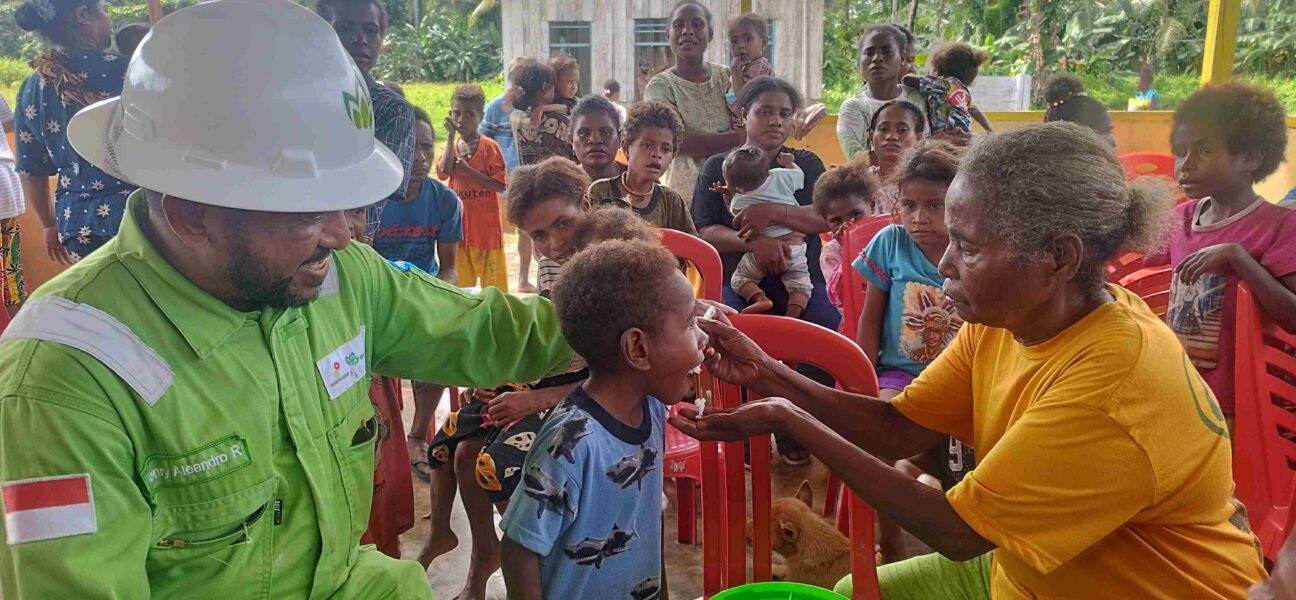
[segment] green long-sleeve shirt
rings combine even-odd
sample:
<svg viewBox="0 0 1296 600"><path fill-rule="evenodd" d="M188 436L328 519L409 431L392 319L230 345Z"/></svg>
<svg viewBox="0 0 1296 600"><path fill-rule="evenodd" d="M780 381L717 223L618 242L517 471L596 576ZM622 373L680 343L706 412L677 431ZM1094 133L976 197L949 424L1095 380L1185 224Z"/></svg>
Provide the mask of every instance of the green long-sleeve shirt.
<svg viewBox="0 0 1296 600"><path fill-rule="evenodd" d="M572 359L550 304L541 300L522 300L490 290L475 297L416 271L402 272L359 243L333 253L330 273L319 298L302 308L244 313L232 309L183 277L157 252L140 229L149 209L139 193L132 197L117 239L40 289L0 340L0 478L5 506L5 544L0 547L0 596L7 598L339 598L430 597L422 569L413 561L396 561L358 543L369 519L377 425L368 395L370 373L462 386L489 387L508 381L528 381L562 370Z"/></svg>

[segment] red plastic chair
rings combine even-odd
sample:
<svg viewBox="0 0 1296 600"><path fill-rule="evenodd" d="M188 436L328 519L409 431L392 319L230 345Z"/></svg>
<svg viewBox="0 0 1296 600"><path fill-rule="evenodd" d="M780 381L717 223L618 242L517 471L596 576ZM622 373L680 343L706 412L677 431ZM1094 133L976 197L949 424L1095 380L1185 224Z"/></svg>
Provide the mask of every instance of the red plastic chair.
<svg viewBox="0 0 1296 600"><path fill-rule="evenodd" d="M696 440L684 434L672 426L667 426L664 465L664 477L677 479L677 536L680 543L695 544L697 540L697 510L695 481L700 485L704 481L703 470L702 445ZM704 240L675 230L660 229L663 245L677 257L689 261L701 272L703 283L702 298L722 302L723 276L723 265L717 250ZM699 385L698 393L702 393L707 383Z"/></svg>
<svg viewBox="0 0 1296 600"><path fill-rule="evenodd" d="M1234 443L1234 476L1237 496L1246 505L1252 529L1260 540L1264 556L1274 559L1292 529L1296 517L1296 334L1286 332L1269 320L1245 283L1240 283L1237 290L1235 392L1237 418Z"/></svg>
<svg viewBox="0 0 1296 600"><path fill-rule="evenodd" d="M1143 299L1158 317L1165 319L1169 306L1170 290L1174 273L1170 266L1143 269L1125 277L1120 284Z"/></svg>
<svg viewBox="0 0 1296 600"><path fill-rule="evenodd" d="M880 215L859 221L849 227L842 237L842 288L843 318L838 331L851 340L856 340L859 317L862 312L867 284L866 279L852 267L853 262L863 251L874 237L886 226L897 223L894 215ZM831 473L826 483L824 516L831 516L842 508L841 481ZM847 521L843 513L837 523L839 530L846 531Z"/></svg>
<svg viewBox="0 0 1296 600"><path fill-rule="evenodd" d="M892 215L881 215L858 221L847 229L842 237L842 287L843 317L839 331L849 339L854 340L857 332L858 320L863 308L866 280L851 265L877 233L887 226L897 222Z"/></svg>
<svg viewBox="0 0 1296 600"><path fill-rule="evenodd" d="M704 455L704 483L715 477L723 477L723 486L703 486L703 507L709 518L704 520L704 594L707 598L720 591L746 583L746 520L747 488L743 463L743 441L722 444L721 453ZM876 397L878 389L873 367L856 344L837 333L807 322L770 315L739 315L731 319L736 327L777 360L815 366L825 371L837 381L839 389ZM753 581L770 581L772 573L770 443L769 436L750 438L753 570ZM880 599L874 556L874 513L870 507L851 494L849 533L855 599ZM717 407L733 407L739 405L749 393L737 386L715 380L713 388ZM709 507L723 505L718 512Z"/></svg>
<svg viewBox="0 0 1296 600"><path fill-rule="evenodd" d="M1124 154L1119 157L1125 168L1129 181L1144 176L1156 176L1175 180L1175 159L1173 154L1152 152L1137 152Z"/></svg>
<svg viewBox="0 0 1296 600"><path fill-rule="evenodd" d="M1144 268L1144 257L1142 253L1131 251L1126 251L1109 260L1105 267L1105 272L1106 280L1111 283L1120 284L1124 278L1137 272Z"/></svg>

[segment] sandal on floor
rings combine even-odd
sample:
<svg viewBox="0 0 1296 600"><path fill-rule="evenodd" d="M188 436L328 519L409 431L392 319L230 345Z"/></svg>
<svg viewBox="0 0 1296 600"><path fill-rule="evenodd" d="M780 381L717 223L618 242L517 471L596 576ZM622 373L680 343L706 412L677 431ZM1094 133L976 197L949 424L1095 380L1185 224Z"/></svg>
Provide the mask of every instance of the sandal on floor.
<svg viewBox="0 0 1296 600"><path fill-rule="evenodd" d="M430 482L431 472L431 467L429 462L423 459L416 459L410 461L411 468L415 476L422 481L426 483Z"/></svg>

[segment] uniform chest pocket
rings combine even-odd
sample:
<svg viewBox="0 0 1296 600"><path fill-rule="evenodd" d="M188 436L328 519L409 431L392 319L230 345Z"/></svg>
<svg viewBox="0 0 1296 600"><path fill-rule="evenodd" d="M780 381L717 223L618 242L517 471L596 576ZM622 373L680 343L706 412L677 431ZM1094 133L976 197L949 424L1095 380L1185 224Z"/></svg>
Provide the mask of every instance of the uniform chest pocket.
<svg viewBox="0 0 1296 600"><path fill-rule="evenodd" d="M279 479L271 478L235 493L186 504L160 505L154 512L152 538L154 542L148 554L146 568L150 573L179 567L210 557L215 559L186 570L203 572L207 569L221 570L233 567L241 572L240 577L255 577L254 571L258 570L257 549L270 549L268 534L273 515Z"/></svg>
<svg viewBox="0 0 1296 600"><path fill-rule="evenodd" d="M368 524L373 492L376 447L381 433L373 404L366 398L357 402L342 421L329 432L328 440L336 464L349 519L344 541L351 549L355 549Z"/></svg>

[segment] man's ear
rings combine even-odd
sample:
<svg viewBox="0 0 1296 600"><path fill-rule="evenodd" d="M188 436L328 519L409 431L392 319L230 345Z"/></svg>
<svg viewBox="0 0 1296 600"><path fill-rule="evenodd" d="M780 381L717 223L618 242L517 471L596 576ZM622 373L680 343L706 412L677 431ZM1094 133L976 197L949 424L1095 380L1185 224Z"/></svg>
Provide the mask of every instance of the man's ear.
<svg viewBox="0 0 1296 600"><path fill-rule="evenodd" d="M188 246L195 247L209 244L209 219L213 216L212 207L164 195L160 202L162 211L168 227L175 236Z"/></svg>
<svg viewBox="0 0 1296 600"><path fill-rule="evenodd" d="M1064 283L1073 279L1080 269L1085 255L1084 244L1076 234L1068 233L1055 238L1052 242L1049 254L1052 261L1052 273L1059 281Z"/></svg>
<svg viewBox="0 0 1296 600"><path fill-rule="evenodd" d="M638 328L631 328L622 333L620 340L620 348L623 361L634 370L647 372L651 367L651 362L649 357L650 343L647 332Z"/></svg>

